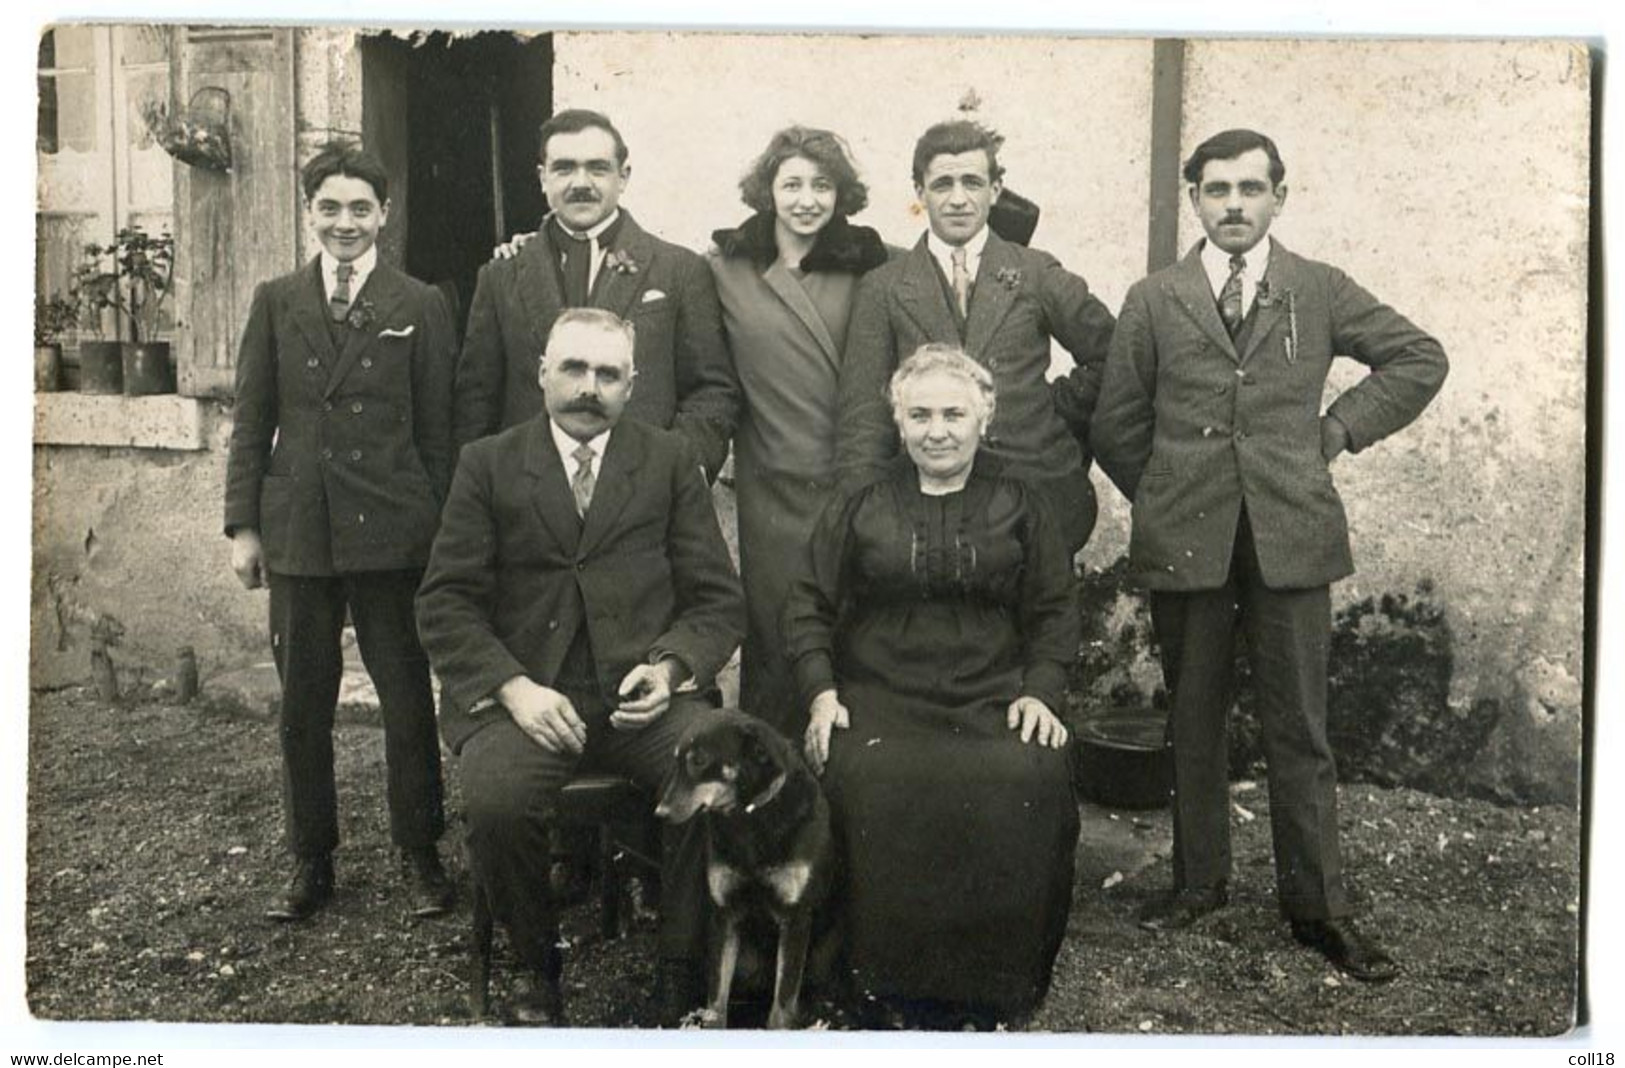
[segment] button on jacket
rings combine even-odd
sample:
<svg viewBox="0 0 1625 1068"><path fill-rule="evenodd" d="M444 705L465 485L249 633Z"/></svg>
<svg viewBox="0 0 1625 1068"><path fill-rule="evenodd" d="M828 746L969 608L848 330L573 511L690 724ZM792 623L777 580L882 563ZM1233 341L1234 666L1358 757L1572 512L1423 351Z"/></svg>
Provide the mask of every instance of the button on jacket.
<svg viewBox="0 0 1625 1068"><path fill-rule="evenodd" d="M259 531L269 570L280 574L316 576L425 566L453 465L451 390L456 361L455 332L440 292L380 262L353 296L346 323L331 323L317 257L301 269L257 288L238 357L233 429L228 460L225 520L227 534L244 527Z"/></svg>

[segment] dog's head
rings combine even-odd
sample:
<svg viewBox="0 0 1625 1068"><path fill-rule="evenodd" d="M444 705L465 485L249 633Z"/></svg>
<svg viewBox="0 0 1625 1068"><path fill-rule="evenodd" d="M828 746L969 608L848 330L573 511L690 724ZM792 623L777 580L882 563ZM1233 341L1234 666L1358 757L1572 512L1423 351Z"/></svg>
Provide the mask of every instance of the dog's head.
<svg viewBox="0 0 1625 1068"><path fill-rule="evenodd" d="M682 823L703 810L726 814L741 810L747 813L775 798L789 776L791 749L770 725L737 710L727 709L710 713L686 735L676 750L674 765L655 814L673 823Z"/></svg>

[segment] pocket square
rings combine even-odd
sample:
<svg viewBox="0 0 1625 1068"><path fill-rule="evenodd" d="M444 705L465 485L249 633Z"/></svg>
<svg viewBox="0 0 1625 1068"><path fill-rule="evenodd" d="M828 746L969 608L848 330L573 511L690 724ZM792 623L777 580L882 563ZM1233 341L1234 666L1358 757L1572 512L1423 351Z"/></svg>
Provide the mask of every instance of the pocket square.
<svg viewBox="0 0 1625 1068"><path fill-rule="evenodd" d="M408 325L402 328L392 328L381 330L378 335L380 338L391 337L407 337L413 334L416 325Z"/></svg>
<svg viewBox="0 0 1625 1068"><path fill-rule="evenodd" d="M666 294L662 291L657 289L649 289L644 292L641 298L641 303L648 303L665 298Z"/></svg>

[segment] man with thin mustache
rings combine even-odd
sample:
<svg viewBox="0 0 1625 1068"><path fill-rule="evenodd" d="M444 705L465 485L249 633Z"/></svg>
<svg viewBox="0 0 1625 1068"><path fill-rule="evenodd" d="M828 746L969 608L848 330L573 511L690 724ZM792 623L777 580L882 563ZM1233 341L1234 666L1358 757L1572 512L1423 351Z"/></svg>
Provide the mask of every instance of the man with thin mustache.
<svg viewBox="0 0 1625 1068"><path fill-rule="evenodd" d="M1398 973L1394 960L1355 925L1344 886L1339 848L1335 764L1325 731L1331 583L1353 573L1346 516L1329 468L1344 452L1360 453L1415 420L1439 390L1448 370L1441 344L1333 267L1296 256L1267 234L1286 200L1285 168L1274 142L1253 130L1225 130L1197 146L1184 168L1191 204L1207 236L1182 261L1135 284L1125 298L1093 423L1093 445L1102 469L1134 505L1129 565L1150 589L1152 614L1168 691L1175 772L1174 888L1142 911L1141 926L1157 932L1185 928L1226 904L1230 864L1226 721L1233 697L1235 632L1245 631L1267 761L1278 898L1294 937L1360 981L1386 981ZM1341 354L1369 366L1370 373L1323 408L1321 401L1332 359Z"/></svg>
<svg viewBox="0 0 1625 1068"><path fill-rule="evenodd" d="M489 262L479 273L455 384L455 435L459 445L525 422L543 409L542 393L535 374L536 360L558 314L566 308L589 307L605 309L635 325L638 389L626 413L653 425L675 429L688 438L708 477L714 479L727 456L739 409L739 386L722 337L721 315L710 270L696 254L647 234L619 204L631 174L626 143L608 117L590 110L572 109L559 112L541 126L539 178L550 209L539 234L514 255Z"/></svg>

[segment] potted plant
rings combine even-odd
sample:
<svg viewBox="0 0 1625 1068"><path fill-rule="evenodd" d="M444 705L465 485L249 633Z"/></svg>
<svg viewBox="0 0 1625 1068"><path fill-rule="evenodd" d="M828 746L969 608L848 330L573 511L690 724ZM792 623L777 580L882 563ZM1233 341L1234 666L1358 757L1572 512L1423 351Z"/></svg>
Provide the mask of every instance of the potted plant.
<svg viewBox="0 0 1625 1068"><path fill-rule="evenodd" d="M118 394L123 392L123 369L122 346L118 340L106 340L105 331L109 311L120 311L119 281L112 255L112 248L92 243L85 245L81 261L73 270L70 294L75 306L83 312L95 339L81 339L79 392L93 394Z"/></svg>
<svg viewBox="0 0 1625 1068"><path fill-rule="evenodd" d="M117 233L113 250L121 279L124 309L130 326L131 337L123 352L124 391L131 395L174 393L176 389L176 371L169 342L155 340L161 309L172 288L174 240L167 232L155 237L139 226L127 226Z"/></svg>
<svg viewBox="0 0 1625 1068"><path fill-rule="evenodd" d="M168 341L155 341L161 309L172 288L173 238L167 233L154 237L136 224L119 230L112 245L87 244L84 260L75 273L76 289L96 315L96 325L100 327L103 310L113 309L128 326L129 340L120 347L119 388L108 388L110 379L99 379L96 388L88 388L89 373L82 374L82 389L92 392L121 392L138 395L175 392L175 368Z"/></svg>
<svg viewBox="0 0 1625 1068"><path fill-rule="evenodd" d="M77 324L79 307L76 301L59 295L36 295L34 330L34 379L36 392L54 392L61 388L62 354L60 339L62 334Z"/></svg>

